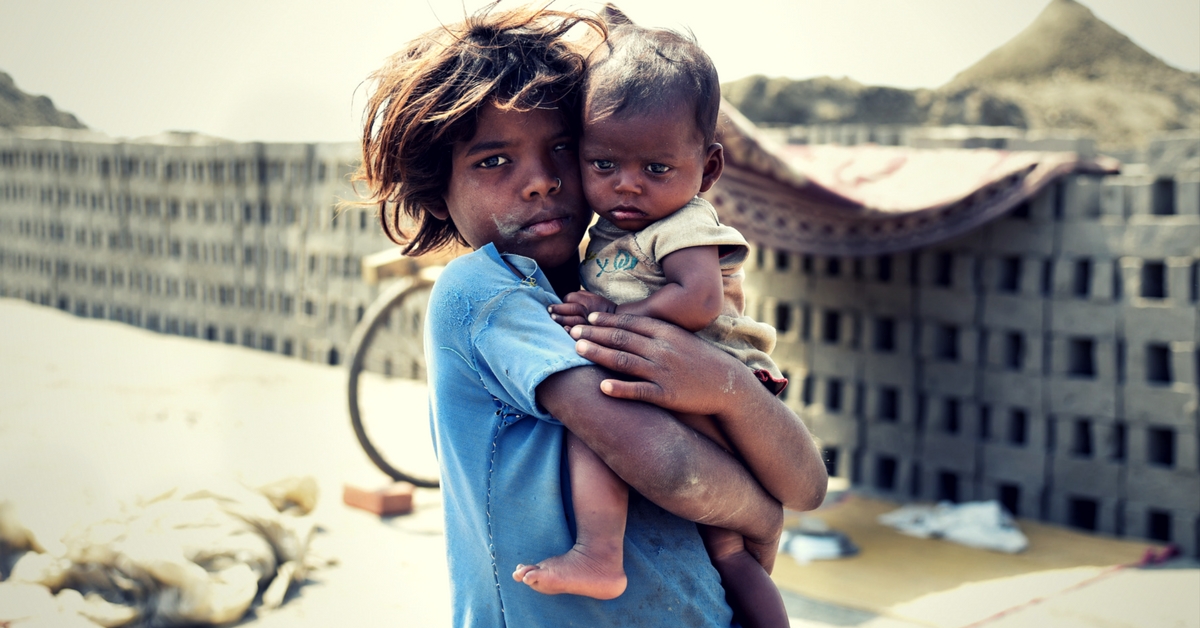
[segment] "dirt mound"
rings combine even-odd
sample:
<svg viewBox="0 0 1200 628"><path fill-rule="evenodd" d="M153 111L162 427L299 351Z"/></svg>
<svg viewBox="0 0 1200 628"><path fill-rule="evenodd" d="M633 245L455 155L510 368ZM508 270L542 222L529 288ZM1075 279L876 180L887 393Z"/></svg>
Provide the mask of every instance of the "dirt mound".
<svg viewBox="0 0 1200 628"><path fill-rule="evenodd" d="M959 124L1076 131L1096 138L1100 148L1119 149L1144 145L1151 136L1168 131L1200 128L1200 74L1176 69L1146 51L1073 0L1053 0L1030 26L938 89L907 90L863 85L849 79L815 78L801 81L753 76L722 85L725 97L754 122L770 124L883 124L940 126Z"/></svg>
<svg viewBox="0 0 1200 628"><path fill-rule="evenodd" d="M1076 130L1096 137L1103 146L1126 147L1143 144L1154 134L1172 130L1200 128L1200 73L1184 72L1168 65L1095 16L1089 9L1073 0L1053 0L1030 26L937 91L951 98L985 91L1018 107L1023 112L1028 128Z"/></svg>
<svg viewBox="0 0 1200 628"><path fill-rule="evenodd" d="M10 75L0 71L0 127L29 126L54 126L81 129L88 128L72 114L57 110L50 98L43 96L33 96L25 93L18 88Z"/></svg>
<svg viewBox="0 0 1200 628"><path fill-rule="evenodd" d="M1052 0L1035 21L1012 39L954 77L942 90L955 90L970 86L988 85L1004 82L1035 83L1051 78L1066 79L1136 81L1161 75L1187 74L1168 65L1095 16L1087 7L1073 0Z"/></svg>

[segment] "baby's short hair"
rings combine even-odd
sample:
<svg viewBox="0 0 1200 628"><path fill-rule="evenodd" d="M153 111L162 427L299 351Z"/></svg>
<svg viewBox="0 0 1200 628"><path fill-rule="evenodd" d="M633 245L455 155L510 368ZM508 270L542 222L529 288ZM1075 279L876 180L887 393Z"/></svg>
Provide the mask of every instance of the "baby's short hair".
<svg viewBox="0 0 1200 628"><path fill-rule="evenodd" d="M466 18L463 22L434 29L413 40L370 77L377 83L367 105L362 142L363 162L354 180L367 183L366 203L378 204L385 235L404 247L403 253L414 256L432 252L451 242L466 244L451 220L437 220L429 211L446 209L444 198L451 177L451 145L474 136L478 109L491 103L503 110L562 109L569 124L577 123L578 91L586 59L564 36L581 22L603 35L606 26L597 18L574 13L526 7L496 12L490 6ZM415 224L415 234L403 228L404 215Z"/></svg>
<svg viewBox="0 0 1200 628"><path fill-rule="evenodd" d="M620 15L617 22L613 23L606 44L597 48L589 59L584 81L584 113L593 119L615 116L647 114L672 105L681 98L693 105L696 125L706 145L714 142L721 96L718 74L710 58L700 47L694 37L669 30L639 27Z"/></svg>

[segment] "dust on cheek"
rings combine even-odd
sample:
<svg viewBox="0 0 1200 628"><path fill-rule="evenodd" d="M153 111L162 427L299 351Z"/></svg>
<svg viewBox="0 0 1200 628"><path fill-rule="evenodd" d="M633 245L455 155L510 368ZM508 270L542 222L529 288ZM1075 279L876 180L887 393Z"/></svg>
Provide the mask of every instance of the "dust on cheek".
<svg viewBox="0 0 1200 628"><path fill-rule="evenodd" d="M508 238L512 237L520 231L521 226L518 220L497 215L492 217L497 233L503 237Z"/></svg>

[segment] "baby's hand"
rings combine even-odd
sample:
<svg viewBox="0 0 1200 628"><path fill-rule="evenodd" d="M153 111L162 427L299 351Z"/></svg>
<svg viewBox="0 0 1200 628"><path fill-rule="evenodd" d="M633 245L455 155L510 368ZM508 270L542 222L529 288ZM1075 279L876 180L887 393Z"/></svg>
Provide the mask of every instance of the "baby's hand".
<svg viewBox="0 0 1200 628"><path fill-rule="evenodd" d="M593 312L606 312L611 313L616 311L616 305L607 299L597 294L585 291L577 291L567 295L564 303L551 305L549 309L552 320L559 323L568 331L574 326L587 324L587 316Z"/></svg>

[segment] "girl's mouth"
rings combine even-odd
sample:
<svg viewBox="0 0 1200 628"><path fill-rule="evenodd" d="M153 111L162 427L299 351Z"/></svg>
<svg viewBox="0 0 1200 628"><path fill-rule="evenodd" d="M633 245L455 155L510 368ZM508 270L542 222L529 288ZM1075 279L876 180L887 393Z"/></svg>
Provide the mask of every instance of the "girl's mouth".
<svg viewBox="0 0 1200 628"><path fill-rule="evenodd" d="M570 217L560 217L552 219L533 223L524 227L523 231L528 234L535 237L546 237L555 235L562 231L570 220Z"/></svg>

